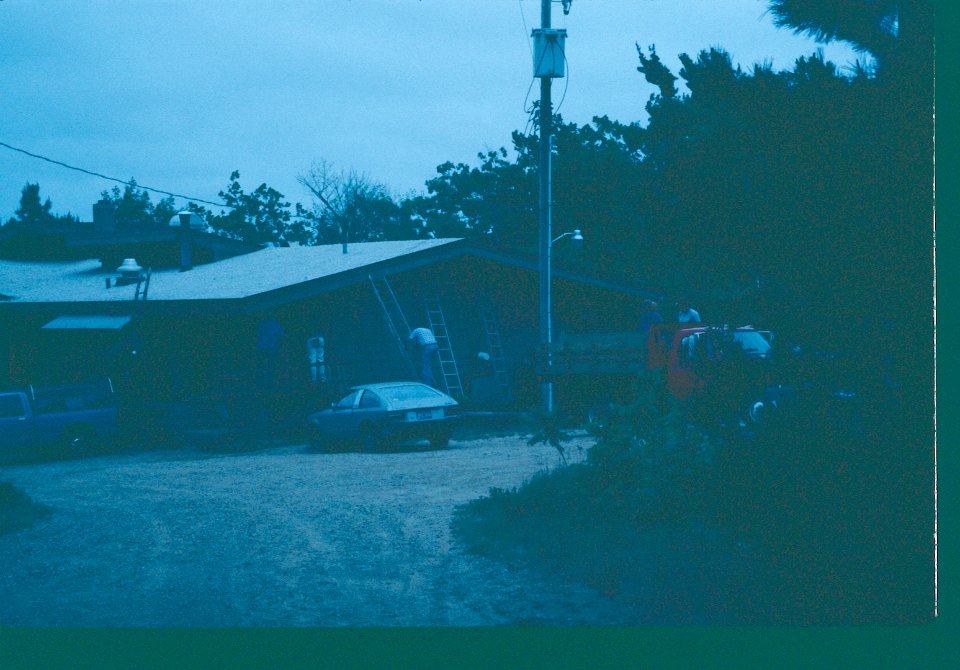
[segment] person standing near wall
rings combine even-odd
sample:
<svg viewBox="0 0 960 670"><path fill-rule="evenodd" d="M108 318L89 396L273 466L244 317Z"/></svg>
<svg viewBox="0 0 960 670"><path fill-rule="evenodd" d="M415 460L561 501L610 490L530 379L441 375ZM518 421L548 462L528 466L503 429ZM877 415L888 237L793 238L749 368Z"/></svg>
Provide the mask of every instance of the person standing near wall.
<svg viewBox="0 0 960 670"><path fill-rule="evenodd" d="M648 358L649 337L651 329L655 325L663 323L663 319L659 312L658 306L656 302L647 298L643 304L644 310L638 320L638 330L641 337L641 343L640 352L641 360L645 364Z"/></svg>
<svg viewBox="0 0 960 670"><path fill-rule="evenodd" d="M700 323L701 319L699 314L691 305L688 299L684 298L680 298L678 301L678 323Z"/></svg>
<svg viewBox="0 0 960 670"><path fill-rule="evenodd" d="M307 338L306 342L307 358L310 371L310 378L312 386L327 383L327 371L325 361L325 337L318 335L314 335Z"/></svg>
<svg viewBox="0 0 960 670"><path fill-rule="evenodd" d="M656 324L663 323L663 319L659 312L657 303L652 300L648 299L644 301L644 310L638 321L638 329L644 340L648 335L652 326Z"/></svg>
<svg viewBox="0 0 960 670"><path fill-rule="evenodd" d="M421 353L421 381L430 386L435 386L436 384L433 372L433 362L436 357L439 348L435 335L430 329L423 327L418 327L411 331L408 339L418 347Z"/></svg>
<svg viewBox="0 0 960 670"><path fill-rule="evenodd" d="M266 312L257 329L256 345L257 353L257 385L262 392L270 393L277 390L277 383L280 347L286 335L282 327L271 312Z"/></svg>

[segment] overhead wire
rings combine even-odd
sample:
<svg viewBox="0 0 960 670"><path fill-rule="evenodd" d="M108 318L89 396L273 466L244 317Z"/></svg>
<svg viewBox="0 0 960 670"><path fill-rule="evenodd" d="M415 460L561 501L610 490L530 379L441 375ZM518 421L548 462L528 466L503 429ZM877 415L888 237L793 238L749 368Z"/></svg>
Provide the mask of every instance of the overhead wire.
<svg viewBox="0 0 960 670"><path fill-rule="evenodd" d="M518 0L518 3L520 11L523 26L524 34L531 57L531 61L533 57L533 50L532 46L530 42L530 32L525 18L525 14L523 8L523 0Z"/></svg>
<svg viewBox="0 0 960 670"><path fill-rule="evenodd" d="M564 78L564 88L561 97L554 110L554 113L559 113L561 107L566 97L569 86L570 71L569 62L566 56L566 47L562 51L564 63L566 70ZM562 17L565 30L567 26L567 16L565 13Z"/></svg>
<svg viewBox="0 0 960 670"><path fill-rule="evenodd" d="M566 56L566 49L563 49L563 56L566 72L564 78L564 88L559 101L553 113L558 113L565 99L569 86L570 71L569 62Z"/></svg>
<svg viewBox="0 0 960 670"><path fill-rule="evenodd" d="M534 84L536 81L536 77L532 75L531 81L525 96L522 107L524 113L527 117L527 121L524 127L523 136L527 136L532 128L533 120L533 107L527 104ZM523 0L518 0L518 4L522 22L525 40L526 41L532 62L534 56L533 47L531 41L530 31L525 17L525 13L523 9Z"/></svg>
<svg viewBox="0 0 960 670"><path fill-rule="evenodd" d="M136 187L148 191L199 203L220 207L234 208L226 203L212 201L176 193L140 184L130 180L125 180L75 166L13 146L4 142L0 141L1 146L16 152L72 170L128 186ZM523 132L525 136L529 133L534 122L534 107L527 105L532 89L537 77L533 75L523 102L523 111L528 116ZM532 59L534 55L522 2L524 0L518 0L525 39ZM569 86L569 62L564 49L563 57L567 72L564 90L553 113L558 113L565 99ZM546 54L545 49L534 70L536 73Z"/></svg>
<svg viewBox="0 0 960 670"><path fill-rule="evenodd" d="M198 203L202 203L219 207L233 208L235 207L222 202L214 202L147 186L131 181L113 177L79 167L25 150L0 141L0 146L22 154L76 171L107 180L153 192Z"/></svg>

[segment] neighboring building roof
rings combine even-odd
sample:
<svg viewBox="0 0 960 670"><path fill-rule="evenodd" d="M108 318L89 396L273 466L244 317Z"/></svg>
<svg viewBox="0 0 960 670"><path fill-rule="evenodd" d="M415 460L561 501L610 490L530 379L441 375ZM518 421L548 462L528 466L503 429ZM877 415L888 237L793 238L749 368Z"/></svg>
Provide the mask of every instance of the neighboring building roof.
<svg viewBox="0 0 960 670"><path fill-rule="evenodd" d="M457 238L444 239L374 242L350 244L345 255L340 244L309 247L273 247L211 263L195 266L185 273L172 268L153 272L150 279L148 301L212 300L235 300L361 268L456 242ZM40 302L108 302L133 300L136 284L106 288L105 277L116 277L117 271L104 271L97 259L72 262L29 262L0 260L0 293L10 297L9 303Z"/></svg>
<svg viewBox="0 0 960 670"><path fill-rule="evenodd" d="M124 247L129 248L138 244L161 242L180 244L180 228L172 226L158 226L155 227L107 232L93 230L76 232L65 239L65 246L69 248L94 249L110 249L116 247ZM265 246L255 243L238 240L202 230L192 230L191 234L192 244L199 246L214 247L229 250L232 254L249 253Z"/></svg>

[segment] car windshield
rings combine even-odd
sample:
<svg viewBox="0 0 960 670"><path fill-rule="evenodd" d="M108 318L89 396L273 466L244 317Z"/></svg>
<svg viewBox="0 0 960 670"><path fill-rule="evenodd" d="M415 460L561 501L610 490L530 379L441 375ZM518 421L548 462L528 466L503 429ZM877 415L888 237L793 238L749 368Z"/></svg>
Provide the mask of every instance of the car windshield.
<svg viewBox="0 0 960 670"><path fill-rule="evenodd" d="M734 338L741 346L744 353L755 355L767 355L771 350L771 344L761 333L754 331L734 331Z"/></svg>
<svg viewBox="0 0 960 670"><path fill-rule="evenodd" d="M427 386L397 385L378 389L378 393L389 403L406 403L412 401L416 401L437 402L443 400L443 395L439 392Z"/></svg>
<svg viewBox="0 0 960 670"><path fill-rule="evenodd" d="M338 408L351 408L354 406L357 396L361 391L355 390L343 398L334 405Z"/></svg>

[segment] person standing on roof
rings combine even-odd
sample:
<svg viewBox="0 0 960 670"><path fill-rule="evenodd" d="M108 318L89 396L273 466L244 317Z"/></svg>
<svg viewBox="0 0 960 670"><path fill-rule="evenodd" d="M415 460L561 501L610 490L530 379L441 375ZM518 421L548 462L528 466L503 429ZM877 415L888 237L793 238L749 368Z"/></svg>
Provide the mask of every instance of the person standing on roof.
<svg viewBox="0 0 960 670"><path fill-rule="evenodd" d="M435 386L435 381L433 371L433 362L437 354L439 348L435 335L430 329L423 327L418 327L411 331L408 339L420 349L421 355L421 381L430 386Z"/></svg>
<svg viewBox="0 0 960 670"><path fill-rule="evenodd" d="M688 299L684 298L678 299L678 323L700 323L701 319L699 314L691 305Z"/></svg>

